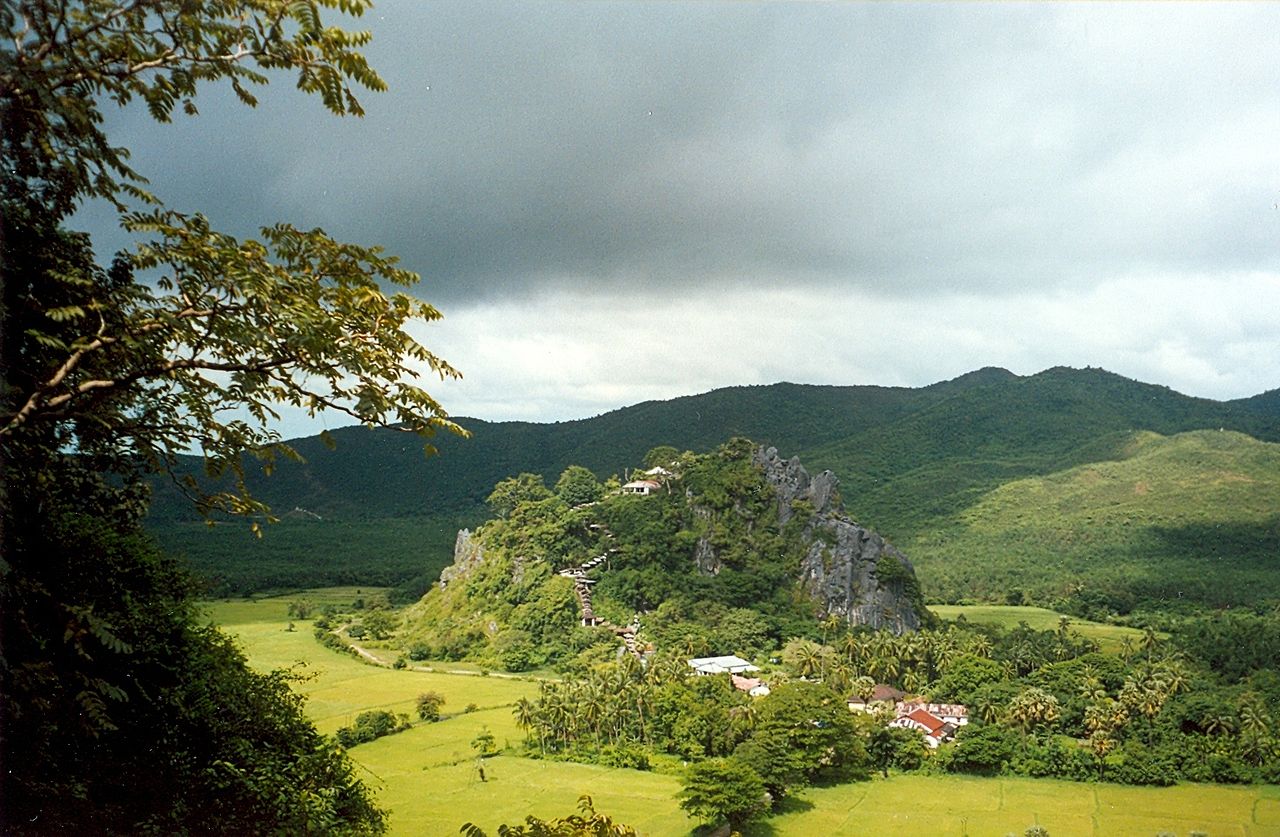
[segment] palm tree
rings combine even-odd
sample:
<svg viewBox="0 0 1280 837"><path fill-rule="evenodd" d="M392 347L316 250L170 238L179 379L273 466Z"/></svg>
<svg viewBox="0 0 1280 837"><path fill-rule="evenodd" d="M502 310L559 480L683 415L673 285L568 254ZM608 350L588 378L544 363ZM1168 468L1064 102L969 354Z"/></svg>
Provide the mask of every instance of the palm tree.
<svg viewBox="0 0 1280 837"><path fill-rule="evenodd" d="M530 730L536 725L535 721L537 713L536 705L526 698L520 698L515 704L513 712L516 722L525 732L526 745L530 738ZM541 743L541 727L539 727L540 750L542 750Z"/></svg>
<svg viewBox="0 0 1280 837"><path fill-rule="evenodd" d="M1229 734L1234 731L1234 719L1229 713L1218 712L1211 713L1202 718L1202 724L1206 733L1210 735L1220 735Z"/></svg>
<svg viewBox="0 0 1280 837"><path fill-rule="evenodd" d="M1056 721L1060 714L1059 704L1055 696L1037 687L1028 687L1017 694L1010 702L1008 709L1008 718L1022 731L1024 744L1028 733L1036 728Z"/></svg>
<svg viewBox="0 0 1280 837"><path fill-rule="evenodd" d="M1161 639L1155 629L1150 626L1146 626L1143 630L1143 635L1140 642L1143 649L1147 654L1149 660L1156 650L1161 644Z"/></svg>
<svg viewBox="0 0 1280 837"><path fill-rule="evenodd" d="M890 653L886 656L873 658L869 664L872 672L879 679L886 681L896 679L901 671L901 661L894 653Z"/></svg>
<svg viewBox="0 0 1280 837"><path fill-rule="evenodd" d="M863 652L863 643L860 637L852 631L844 635L840 640L838 646L839 650L844 656L848 663L856 665L861 660Z"/></svg>
<svg viewBox="0 0 1280 837"><path fill-rule="evenodd" d="M970 644L970 653L982 658L990 658L993 650L993 645L989 637L983 634L979 634L973 638Z"/></svg>
<svg viewBox="0 0 1280 837"><path fill-rule="evenodd" d="M831 664L825 680L832 690L843 696L847 696L854 679L854 672L851 666L840 660L836 660Z"/></svg>
<svg viewBox="0 0 1280 837"><path fill-rule="evenodd" d="M795 658L797 674L801 677L808 677L816 673L820 673L823 666L823 655L821 647L809 642L805 642L796 647Z"/></svg>

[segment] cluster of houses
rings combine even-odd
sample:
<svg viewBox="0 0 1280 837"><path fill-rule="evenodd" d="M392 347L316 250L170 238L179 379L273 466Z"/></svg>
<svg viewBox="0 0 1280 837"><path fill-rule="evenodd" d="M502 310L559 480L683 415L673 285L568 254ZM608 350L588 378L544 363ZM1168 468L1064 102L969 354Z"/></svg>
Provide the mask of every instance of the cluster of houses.
<svg viewBox="0 0 1280 837"><path fill-rule="evenodd" d="M954 738L959 728L968 724L968 708L961 704L927 703L910 699L910 695L885 684L876 684L869 697L853 696L848 699L848 705L851 711L870 712L892 708L893 718L888 725L895 728L915 729L922 733L928 746L934 748Z"/></svg>
<svg viewBox="0 0 1280 837"><path fill-rule="evenodd" d="M959 728L968 724L968 708L960 704L928 703L910 699L911 695L885 684L877 684L868 697L852 696L847 700L850 711L875 712L892 708L893 719L888 722L889 727L919 730L929 748L936 748L941 744L954 738ZM715 675L728 674L734 687L753 696L769 695L769 687L758 678L747 676L761 669L746 660L734 655L689 659L688 664L699 675Z"/></svg>

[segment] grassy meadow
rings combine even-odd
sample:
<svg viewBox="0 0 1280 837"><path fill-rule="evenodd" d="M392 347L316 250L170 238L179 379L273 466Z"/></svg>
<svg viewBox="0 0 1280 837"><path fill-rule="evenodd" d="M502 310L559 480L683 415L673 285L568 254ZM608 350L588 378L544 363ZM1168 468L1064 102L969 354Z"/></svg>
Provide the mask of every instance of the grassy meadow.
<svg viewBox="0 0 1280 837"><path fill-rule="evenodd" d="M326 649L313 639L310 621L298 620L290 632L287 607L302 595L209 603L209 617L239 638L253 666L264 669L294 666L308 678L296 686L308 699L308 712L323 732L332 732L366 709L381 708L412 715L416 695L431 689L445 695L444 720L356 747L350 752L390 815L392 835L446 835L471 820L493 835L500 823L519 823L528 813L549 818L572 812L580 795L590 793L599 809L649 835L689 835L695 825L678 807L675 796L681 784L677 775L543 761L513 755L524 738L510 712L515 700L536 695L537 683L530 679L380 668ZM787 803L783 812L746 830L744 837L808 837L812 835L1018 835L1037 822L1055 837L1176 834L1182 837L1199 830L1213 837L1280 837L1280 787L1181 785L1169 788L1142 788L1041 779L906 775L856 784L810 789ZM1057 627L1057 613L1031 608L999 608L987 617L1026 622L1036 627ZM321 604L374 598L380 591L350 587L307 592L304 597ZM485 726L507 750L483 762L484 782L469 742ZM1073 630L1095 629L1074 620ZM966 607L966 619L984 618ZM1125 630L1100 624L1096 629Z"/></svg>
<svg viewBox="0 0 1280 837"><path fill-rule="evenodd" d="M962 616L970 623L998 625L1006 629L1016 628L1022 621L1036 631L1056 630L1063 615L1050 609L1028 606L984 605L932 605L928 608L943 619L952 620ZM1124 639L1128 638L1135 648L1139 648L1143 632L1135 628L1090 621L1076 617L1068 616L1070 620L1068 631L1097 642L1102 651L1115 653L1121 650Z"/></svg>

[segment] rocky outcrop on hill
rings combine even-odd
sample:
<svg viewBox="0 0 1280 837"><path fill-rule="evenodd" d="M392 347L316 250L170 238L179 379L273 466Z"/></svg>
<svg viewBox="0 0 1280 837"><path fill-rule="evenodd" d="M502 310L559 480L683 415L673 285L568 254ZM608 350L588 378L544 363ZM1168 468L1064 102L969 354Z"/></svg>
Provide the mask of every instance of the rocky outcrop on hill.
<svg viewBox="0 0 1280 837"><path fill-rule="evenodd" d="M466 575L484 559L484 550L478 541L472 537L470 530L464 528L459 531L455 540L454 563L442 570L440 577L440 584L442 588L447 586L449 582Z"/></svg>
<svg viewBox="0 0 1280 837"><path fill-rule="evenodd" d="M914 570L907 557L877 534L857 524L845 514L838 495L838 480L830 470L811 476L796 458L782 459L775 448L758 448L753 459L774 491L780 525L802 521L801 536L808 544L801 562L799 583L804 591L821 607L823 614L839 616L851 624L901 632L917 629L927 615Z"/></svg>

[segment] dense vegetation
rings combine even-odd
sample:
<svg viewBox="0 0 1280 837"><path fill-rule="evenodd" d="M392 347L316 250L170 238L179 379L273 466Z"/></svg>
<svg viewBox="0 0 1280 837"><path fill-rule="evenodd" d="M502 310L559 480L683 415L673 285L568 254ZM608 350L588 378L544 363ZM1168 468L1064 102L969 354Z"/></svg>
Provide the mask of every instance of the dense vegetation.
<svg viewBox="0 0 1280 837"><path fill-rule="evenodd" d="M542 683L538 697L518 702L514 717L526 731L526 754L646 771L670 756L691 763L681 803L694 815L740 827L798 789L900 770L985 775L1016 775L1139 784L1280 782L1280 742L1271 723L1280 711L1280 616L1257 613L1163 615L1167 640L1149 626L1136 644L1126 635L1113 655L1071 630L1068 617L1050 630L957 622L904 635L857 629L798 607L786 574L794 567L787 527L777 527L772 497L741 440L704 455L652 451L646 464L674 458L673 490L645 497L609 493L581 468L564 472L553 491L531 473L500 482L489 498L497 517L476 531L475 546L420 604L409 610L396 644L514 670L553 663L568 679ZM1064 487L1124 482L1111 471L1140 466L1153 492L1179 506L1178 486L1157 479L1167 459L1194 459L1203 470L1221 466L1214 453L1248 450L1260 460L1252 473L1268 486L1272 447L1242 436L1214 431L1166 439L1152 435L1138 438L1128 459L1096 466L1090 478L1061 477ZM918 732L886 727L891 715L849 713L846 699L870 694L875 683L887 683L933 702L966 704L971 720L955 741L930 754ZM555 572L606 555L608 571L599 575L594 604L615 623L640 610L641 639L657 651L642 664L621 648L612 630L582 627L571 581ZM749 697L725 676L695 677L684 661L688 656L732 652L754 658L772 690L762 698ZM1069 490L1059 504L1040 502L1045 514L1132 515L1123 502L1078 508ZM699 544L718 544L724 564L718 576L699 572ZM1250 500L1237 503L1239 514L1270 513L1270 498L1254 484ZM1242 479L1232 473L1220 481L1228 490Z"/></svg>
<svg viewBox="0 0 1280 837"><path fill-rule="evenodd" d="M1023 379L1001 370L986 370L922 389L781 385L724 389L698 396L641 404L591 419L548 425L461 420L475 435L465 445L441 438L437 457L427 458L395 435L351 429L334 432L342 446L332 453L317 438L297 441L306 464L282 463L270 479L249 473L249 483L282 510L299 506L330 521L394 517L426 527L476 524L485 517L483 503L494 483L517 470L539 475L548 483L575 462L602 476L617 472L660 442L703 452L738 433L798 454L812 468L832 468L841 480L844 503L854 518L884 534L917 563L924 593L934 601L1003 601L1011 588L1039 603L1094 616L1189 603L1205 607L1280 599L1280 587L1266 557L1275 554L1277 519L1249 497L1273 497L1276 471L1270 464L1280 432L1275 393L1224 403L1197 399L1095 370L1054 369ZM239 550L221 546L200 551L200 565L237 590L260 584ZM290 565L315 578L313 551L269 530L282 574ZM371 583L405 571L396 557L383 566L376 559L357 565ZM387 555L410 555L415 545L410 531L388 526ZM151 526L165 538L178 525L178 506L163 502ZM1099 468L1111 475L1092 495L1066 483ZM1107 519L1048 511L1069 504L1127 512ZM449 560L446 537L422 558L424 576ZM1207 585L1201 570L1207 553L1228 580ZM1228 430L1203 457L1204 436L1180 437L1183 432ZM1105 578L1082 592L1067 583L1105 568ZM1148 489L1116 502L1123 483ZM1012 501L1018 485L1038 487L1039 493ZM1180 490L1170 494L1150 488L1176 484ZM1224 485L1223 473L1244 478Z"/></svg>
<svg viewBox="0 0 1280 837"><path fill-rule="evenodd" d="M726 784L767 789L774 804L804 786L863 779L873 770L1045 777L1142 785L1168 785L1179 781L1240 783L1280 781L1280 740L1271 721L1280 710L1280 677L1273 665L1280 648L1280 617L1192 618L1165 642L1149 631L1141 645L1119 655L1099 654L1094 643L1074 635L1066 619L1055 631L956 624L902 636L858 630L842 634L829 646L798 639L774 651L785 663L767 676L774 690L760 699L733 689L727 676L696 677L677 655L660 655L642 666L630 657L599 665L580 679L542 685L537 699L518 701L513 715L527 733L525 748L532 757L569 759L644 770L666 753L691 763L682 797L693 814L713 822L725 817L734 827L769 810L758 794L715 793ZM935 702L966 703L971 720L955 740L931 754L917 731L888 728L892 705L869 713L850 713L844 704L851 695L866 697L876 681L895 684Z"/></svg>
<svg viewBox="0 0 1280 837"><path fill-rule="evenodd" d="M773 492L752 460L753 444L737 438L707 455L679 454L672 448L656 448L647 458L673 470L670 485L649 497L617 493L615 481L607 491L584 467L568 468L551 491L537 475L526 474L500 482L489 498L497 516L478 529L460 570L407 612L408 640L430 658L469 659L515 671L549 665L578 671L616 655L619 645L612 632L583 627L573 580L558 573L603 555L607 568L592 570L594 612L614 625L626 626L637 613L644 613L639 641L696 652L718 647L752 654L797 634L815 630L818 605L803 595L796 584L798 563L808 544L798 536L805 519L798 515L780 527ZM716 567L698 565L714 554Z"/></svg>
<svg viewBox="0 0 1280 837"><path fill-rule="evenodd" d="M1220 607L1264 604L1280 599L1276 578L1276 558L1280 550L1280 445L1260 442L1242 434L1212 430L1163 437L1150 433L1129 434L1113 459L1081 465L1048 475L1011 481L987 493L963 511L935 519L930 528L909 538L906 545L934 596L950 600L996 600L1025 597L1063 611L1099 619L1141 608L1150 611L1186 610L1189 605Z"/></svg>
<svg viewBox="0 0 1280 837"><path fill-rule="evenodd" d="M652 753L650 770L613 769L561 760L559 754L538 758L536 731L521 732L514 709L521 699L536 701L540 678L448 674L446 669L475 669L467 664L424 663L435 671L402 671L370 665L316 645L308 630L287 631L287 606L296 596L211 603L212 617L244 642L250 658L262 671L304 659L311 678L297 685L320 729L333 731L369 708L414 714L416 699L426 688L447 697L443 719L351 750L351 757L379 778L378 802L390 810L390 834L453 834L468 819L493 836L502 823L524 823L528 814L549 822L573 810L580 794L591 794L598 809L646 834L685 834L699 820L680 807L684 772L678 756ZM994 777L932 770L933 760L912 771L890 766L887 781L877 766L874 780L805 788L789 798L766 821L742 826L744 837L846 833L964 834L1022 834L1031 823L1041 823L1053 836L1098 833L1143 835L1266 831L1280 822L1280 785L1233 785L1185 783L1170 788L1017 776L1006 773ZM500 754L483 762L488 781L480 782L470 743L484 726L494 733ZM369 598L369 589L310 592L305 597L314 603L336 602L346 609L355 597ZM366 648L391 663L395 648L364 642ZM1030 612L1036 626L1056 629L1057 619ZM827 640L838 652L844 636L833 632ZM1140 642L1134 644L1135 663L1145 656ZM1074 621L1067 628L1072 633L1090 628ZM470 703L478 705L475 712L459 711ZM524 755L527 733L532 757ZM1003 623L1016 629L1017 618Z"/></svg>
<svg viewBox="0 0 1280 837"><path fill-rule="evenodd" d="M179 523L154 530L158 541L167 553L184 556L192 569L202 580L202 593L212 597L239 596L255 593L313 587L356 585L396 587L393 598L398 604L418 600L435 581L450 558L458 530L473 523L468 519L447 516L366 520L318 520L306 515L285 513L262 537L256 537L242 521L222 522L212 526L202 522Z"/></svg>
<svg viewBox="0 0 1280 837"><path fill-rule="evenodd" d="M338 115L362 113L354 90L386 87L360 53L369 36L326 23L323 8L359 16L366 2L22 0L0 6L0 288L0 757L0 830L7 834L309 834L380 834L386 822L344 751L307 721L288 672L256 673L228 637L204 623L185 569L159 552L141 529L150 484L165 474L195 513L266 514L243 481L246 461L269 463L292 454L272 427L279 406L336 411L363 423L426 435L453 427L428 393L412 382L420 370L456 374L408 333L407 323L438 318L434 308L394 288L417 280L378 249L340 243L321 232L276 223L245 242L213 229L205 217L167 209L109 134L102 107L139 101L158 122L195 112L198 87L221 81L251 105L250 89L284 70ZM88 237L65 227L79 208L93 199L112 211L137 245L100 266ZM207 490L173 465L189 451L198 451L203 470L224 480Z"/></svg>

